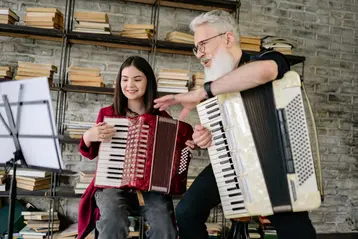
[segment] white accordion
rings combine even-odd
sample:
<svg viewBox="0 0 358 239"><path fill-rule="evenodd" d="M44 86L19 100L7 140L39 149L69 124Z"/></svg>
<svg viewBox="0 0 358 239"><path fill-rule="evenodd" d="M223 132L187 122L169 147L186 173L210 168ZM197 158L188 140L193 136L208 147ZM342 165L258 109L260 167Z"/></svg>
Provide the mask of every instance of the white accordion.
<svg viewBox="0 0 358 239"><path fill-rule="evenodd" d="M321 195L318 188L314 162L301 88L301 81L299 75L293 71L289 71L280 79L252 89L237 93L219 95L200 103L197 108L201 124L212 132L213 142L208 151L218 188L225 217L230 218L237 218L262 215L266 216L281 212L288 212L307 211L318 208L321 203Z"/></svg>

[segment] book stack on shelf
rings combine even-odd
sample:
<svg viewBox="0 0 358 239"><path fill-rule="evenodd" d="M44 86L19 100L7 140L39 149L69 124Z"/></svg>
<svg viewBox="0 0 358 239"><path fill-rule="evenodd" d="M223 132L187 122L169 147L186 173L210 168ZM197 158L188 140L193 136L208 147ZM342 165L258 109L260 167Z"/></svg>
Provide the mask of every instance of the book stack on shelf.
<svg viewBox="0 0 358 239"><path fill-rule="evenodd" d="M0 171L0 192L4 192L8 189L6 188L7 182L7 176L5 172L6 171Z"/></svg>
<svg viewBox="0 0 358 239"><path fill-rule="evenodd" d="M24 18L24 20L25 26L29 26L34 27L50 29L57 29L62 30L64 27L64 18L63 13L56 8L27 8L26 10L26 14Z"/></svg>
<svg viewBox="0 0 358 239"><path fill-rule="evenodd" d="M187 70L173 69L161 69L157 77L158 88L158 92L179 93L183 93L188 92L189 78L189 71Z"/></svg>
<svg viewBox="0 0 358 239"><path fill-rule="evenodd" d="M27 169L16 169L16 174L17 188L19 188L30 191L35 191L39 190L48 189L50 188L51 177L50 176L50 172L44 171L35 170ZM12 170L10 170L9 173L10 177L12 174Z"/></svg>
<svg viewBox="0 0 358 239"><path fill-rule="evenodd" d="M15 23L19 21L19 18L17 14L9 8L0 8L0 24L10 24L14 25Z"/></svg>
<svg viewBox="0 0 358 239"><path fill-rule="evenodd" d="M53 77L54 73L57 73L57 67L51 64L44 64L25 62L20 62L19 60L15 79L18 80L33 78L38 77L47 77L48 81L49 81L49 85L52 85L53 81Z"/></svg>
<svg viewBox="0 0 358 239"><path fill-rule="evenodd" d="M80 11L75 11L74 16L75 22L76 20L75 25L73 31L76 32L92 33L101 34L111 34L111 30L109 22L107 13L100 12Z"/></svg>
<svg viewBox="0 0 358 239"><path fill-rule="evenodd" d="M261 38L257 37L240 36L240 46L242 49L243 50L258 52L262 51L261 50Z"/></svg>
<svg viewBox="0 0 358 239"><path fill-rule="evenodd" d="M267 217L263 216L259 216L259 222L261 229L261 230L263 233L263 238L266 239L278 239L276 229L273 227L270 221Z"/></svg>
<svg viewBox="0 0 358 239"><path fill-rule="evenodd" d="M263 48L268 49L272 49L286 55L291 55L292 53L292 49L295 48L295 43L279 37L267 36L262 39L262 44Z"/></svg>
<svg viewBox="0 0 358 239"><path fill-rule="evenodd" d="M100 75L100 69L98 68L87 68L76 66L70 66L68 70L69 80L73 86L74 85L88 86L97 87L104 87L105 85L103 82L103 76Z"/></svg>
<svg viewBox="0 0 358 239"><path fill-rule="evenodd" d="M11 67L9 66L0 66L0 82L3 78L3 80L11 80L12 78L12 74Z"/></svg>
<svg viewBox="0 0 358 239"><path fill-rule="evenodd" d="M79 174L80 176L77 181L74 188L75 194L83 194L95 176L95 172L89 171L81 171Z"/></svg>
<svg viewBox="0 0 358 239"><path fill-rule="evenodd" d="M204 72L196 72L193 76L193 88L192 86L191 90L195 90L199 88L203 87L205 80Z"/></svg>
<svg viewBox="0 0 358 239"><path fill-rule="evenodd" d="M209 235L209 239L220 239L221 237L222 229L222 225L221 225L217 223L205 223L207 228L207 231Z"/></svg>
<svg viewBox="0 0 358 239"><path fill-rule="evenodd" d="M177 31L173 31L168 33L167 34L165 40L167 41L179 43L190 44L194 44L194 36L190 34L182 32Z"/></svg>
<svg viewBox="0 0 358 239"><path fill-rule="evenodd" d="M81 139L84 132L95 125L96 124L92 122L74 121L68 121L64 122L66 132L67 132L69 137L75 139Z"/></svg>
<svg viewBox="0 0 358 239"><path fill-rule="evenodd" d="M248 227L250 239L257 239L261 238L260 229L260 225L255 220L252 220L248 223Z"/></svg>
<svg viewBox="0 0 358 239"><path fill-rule="evenodd" d="M24 223L27 225L20 231L20 235L21 233L23 239L40 239L45 238L49 231L49 222L51 226L53 222L53 224L52 228L53 232L59 231L60 222L58 217L58 213L54 211L52 219L52 214L51 212L37 211L23 211L22 214L24 218Z"/></svg>
<svg viewBox="0 0 358 239"><path fill-rule="evenodd" d="M124 24L123 28L120 32L119 35L125 37L143 39L152 39L154 34L154 25L152 24Z"/></svg>

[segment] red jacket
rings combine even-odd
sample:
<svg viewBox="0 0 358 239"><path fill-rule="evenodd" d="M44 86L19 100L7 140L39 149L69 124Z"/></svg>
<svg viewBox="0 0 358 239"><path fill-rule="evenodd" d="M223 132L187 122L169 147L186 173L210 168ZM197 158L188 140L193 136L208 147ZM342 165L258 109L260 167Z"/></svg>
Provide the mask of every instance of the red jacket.
<svg viewBox="0 0 358 239"><path fill-rule="evenodd" d="M84 239L95 227L95 223L100 217L99 210L95 202L94 195L98 188L94 186L94 178L81 197L78 214L78 239ZM91 159L91 160L97 157L100 144L99 142L92 142L89 149L85 144L83 138L82 138L79 146L79 150L82 155L87 158ZM112 106L108 106L100 109L96 123L103 122L104 116L115 116L114 110ZM171 118L171 116L164 111L161 111L159 115Z"/></svg>

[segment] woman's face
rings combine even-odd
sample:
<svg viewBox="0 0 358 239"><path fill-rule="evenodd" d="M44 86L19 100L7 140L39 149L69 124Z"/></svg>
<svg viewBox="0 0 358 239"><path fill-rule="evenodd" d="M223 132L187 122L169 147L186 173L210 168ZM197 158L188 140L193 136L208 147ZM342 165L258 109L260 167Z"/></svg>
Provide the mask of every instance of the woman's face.
<svg viewBox="0 0 358 239"><path fill-rule="evenodd" d="M135 67L133 66L128 66L123 69L120 83L123 94L129 99L127 100L142 100L144 95L146 91L147 83L147 79L145 75Z"/></svg>

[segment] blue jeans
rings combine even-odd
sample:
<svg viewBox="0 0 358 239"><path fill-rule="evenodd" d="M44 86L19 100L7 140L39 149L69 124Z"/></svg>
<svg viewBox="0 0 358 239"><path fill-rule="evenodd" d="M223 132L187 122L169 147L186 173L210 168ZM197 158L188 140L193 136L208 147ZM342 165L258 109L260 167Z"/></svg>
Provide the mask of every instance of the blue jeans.
<svg viewBox="0 0 358 239"><path fill-rule="evenodd" d="M176 217L178 225L180 239L207 239L208 235L205 224L210 213L210 210L220 203L220 197L215 178L211 164L209 164L196 178L177 206L176 209ZM277 231L279 239L316 239L316 232L310 220L307 212L300 212L296 213L280 213L268 217L274 227Z"/></svg>
<svg viewBox="0 0 358 239"><path fill-rule="evenodd" d="M142 192L145 204L143 207L139 205L136 193L114 188L99 189L95 194L96 203L100 211L100 219L96 223L96 227L99 236L98 239L106 239L110 238L117 239L124 239L128 238L129 228L128 229L129 223L128 216L131 214L138 214L144 217L144 219L149 226L149 230L146 231L146 238L151 239L175 239L177 235L177 231L174 225L174 210L172 200L170 196L154 192Z"/></svg>

